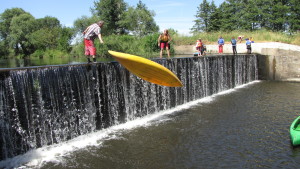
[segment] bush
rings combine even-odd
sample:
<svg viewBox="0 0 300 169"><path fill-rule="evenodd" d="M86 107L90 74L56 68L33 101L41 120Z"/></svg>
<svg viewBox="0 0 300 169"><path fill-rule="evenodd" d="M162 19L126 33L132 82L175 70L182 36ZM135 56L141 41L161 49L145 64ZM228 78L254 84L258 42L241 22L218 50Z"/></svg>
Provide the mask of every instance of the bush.
<svg viewBox="0 0 300 169"><path fill-rule="evenodd" d="M42 50L37 50L32 54L31 53L30 57L37 57L35 58L39 57L37 58L43 58L44 56L44 51Z"/></svg>
<svg viewBox="0 0 300 169"><path fill-rule="evenodd" d="M157 40L159 35L160 34L157 33L149 35L142 37L138 37L130 35L116 35L104 36L103 38L104 44L100 44L99 40L97 39L94 41L97 52L97 55L101 57L105 57L109 56L108 51L109 50L111 50L121 52L148 57L154 56L156 55L158 56L159 49L157 45ZM74 46L71 52L72 57L73 56L80 56L84 55L84 45L81 43Z"/></svg>

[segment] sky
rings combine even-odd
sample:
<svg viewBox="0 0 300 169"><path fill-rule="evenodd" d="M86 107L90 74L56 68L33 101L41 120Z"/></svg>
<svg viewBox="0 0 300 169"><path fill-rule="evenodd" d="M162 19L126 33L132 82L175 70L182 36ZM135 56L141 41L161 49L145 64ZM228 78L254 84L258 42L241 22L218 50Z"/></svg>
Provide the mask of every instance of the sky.
<svg viewBox="0 0 300 169"><path fill-rule="evenodd" d="M94 2L99 0L0 0L0 14L4 12L6 9L15 8L13 7L21 8L35 17L36 19L45 17L46 16L56 17L61 23L63 25L68 27L72 27L75 20L84 16L91 16L91 11L90 9L94 7ZM193 27L196 13L198 9L197 8L202 2L202 0L142 0L148 9L155 12L155 17L154 17L156 24L160 27L160 31L167 29L172 28L176 30L181 34L185 35L189 35L190 29ZM123 0L130 6L136 6L139 0ZM226 0L214 0L214 2L217 6ZM213 0L208 0L206 1L210 2Z"/></svg>

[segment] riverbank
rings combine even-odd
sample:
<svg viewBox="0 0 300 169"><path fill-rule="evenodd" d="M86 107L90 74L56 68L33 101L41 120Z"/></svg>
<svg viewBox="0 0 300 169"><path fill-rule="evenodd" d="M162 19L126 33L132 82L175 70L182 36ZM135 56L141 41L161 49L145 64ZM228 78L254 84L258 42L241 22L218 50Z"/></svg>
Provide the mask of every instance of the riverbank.
<svg viewBox="0 0 300 169"><path fill-rule="evenodd" d="M300 82L300 46L276 42L269 42L265 43L252 43L252 53L258 54L260 55L258 61L259 61L260 71L263 72L264 79L268 80L285 81L289 81ZM194 56L193 55L196 51L194 45L182 45L173 47L175 48L176 55L181 55L181 54ZM218 54L218 45L206 45L207 49L207 55L214 55ZM237 44L237 50L238 54L246 54L247 51L245 43ZM225 44L223 50L225 54L232 54L232 48L231 44Z"/></svg>

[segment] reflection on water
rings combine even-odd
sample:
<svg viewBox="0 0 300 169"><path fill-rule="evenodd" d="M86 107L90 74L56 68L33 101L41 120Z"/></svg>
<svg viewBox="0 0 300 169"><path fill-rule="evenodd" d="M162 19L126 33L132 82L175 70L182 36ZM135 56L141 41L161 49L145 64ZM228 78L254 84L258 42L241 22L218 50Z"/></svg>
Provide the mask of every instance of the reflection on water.
<svg viewBox="0 0 300 169"><path fill-rule="evenodd" d="M121 130L112 134L109 139L99 140L99 146L91 146L82 150L78 150L60 159L59 162L49 162L42 168L142 168L146 169L155 168L269 168L298 168L300 164L300 148L293 148L290 143L289 132L289 126L294 119L300 114L300 83L274 82L263 81L261 82L252 84L244 88L240 88L230 93L213 97L212 101L208 102L202 102L188 109L184 109L164 116L157 120L155 120L149 125L129 130Z"/></svg>

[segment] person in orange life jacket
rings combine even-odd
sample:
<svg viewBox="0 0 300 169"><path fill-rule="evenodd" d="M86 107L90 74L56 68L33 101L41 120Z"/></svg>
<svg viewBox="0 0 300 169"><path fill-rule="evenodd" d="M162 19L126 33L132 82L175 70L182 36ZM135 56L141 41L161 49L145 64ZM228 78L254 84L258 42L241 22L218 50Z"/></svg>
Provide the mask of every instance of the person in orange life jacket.
<svg viewBox="0 0 300 169"><path fill-rule="evenodd" d="M158 41L158 47L159 45L161 49L160 52L160 58L162 58L162 56L164 48L166 48L168 57L169 60L170 58L170 42L172 39L168 32L167 28L165 31L164 29L164 33L159 36Z"/></svg>
<svg viewBox="0 0 300 169"><path fill-rule="evenodd" d="M201 39L198 39L196 43L196 49L198 52L198 56L202 56L203 48L203 43Z"/></svg>
<svg viewBox="0 0 300 169"><path fill-rule="evenodd" d="M93 24L89 26L85 29L83 33L84 35L85 53L85 54L87 57L89 63L91 62L90 57L94 58L93 59L93 62L96 62L96 58L95 57L96 53L96 49L94 45L94 40L97 36L99 39L100 43L104 43L102 39L101 33L101 29L104 24L104 21L100 21L98 22Z"/></svg>
<svg viewBox="0 0 300 169"><path fill-rule="evenodd" d="M224 43L225 43L223 38L222 37L221 35L220 38L218 40L219 49L219 53L223 53L223 47Z"/></svg>

